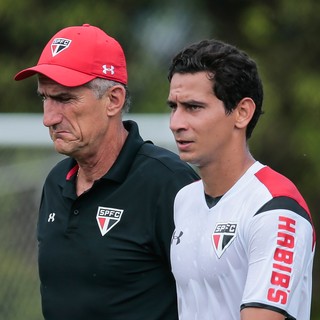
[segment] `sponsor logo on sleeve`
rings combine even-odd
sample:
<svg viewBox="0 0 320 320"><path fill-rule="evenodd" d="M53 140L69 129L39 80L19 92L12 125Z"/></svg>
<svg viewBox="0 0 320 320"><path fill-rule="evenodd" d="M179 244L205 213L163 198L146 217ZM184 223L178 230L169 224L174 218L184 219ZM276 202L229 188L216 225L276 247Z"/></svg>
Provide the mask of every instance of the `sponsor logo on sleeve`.
<svg viewBox="0 0 320 320"><path fill-rule="evenodd" d="M288 217L283 216L279 216L277 238L277 246L274 252L273 258L272 271L270 281L270 288L268 289L267 300L274 302L282 304L280 305L285 305L288 300L288 296L290 292L291 277L292 271L292 266L294 258L294 251L296 231L295 225L296 221Z"/></svg>

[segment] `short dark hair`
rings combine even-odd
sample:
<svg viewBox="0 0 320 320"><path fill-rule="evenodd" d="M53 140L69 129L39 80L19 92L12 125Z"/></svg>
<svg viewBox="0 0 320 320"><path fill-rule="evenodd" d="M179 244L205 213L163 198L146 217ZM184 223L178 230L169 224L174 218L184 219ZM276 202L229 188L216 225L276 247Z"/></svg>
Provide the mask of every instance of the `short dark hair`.
<svg viewBox="0 0 320 320"><path fill-rule="evenodd" d="M221 100L224 104L227 114L231 114L242 98L249 97L254 101L256 108L253 116L246 129L246 139L250 138L253 130L257 123L259 118L262 113L263 91L262 83L258 73L257 66L254 60L249 57L246 53L229 44L215 40L204 40L189 46L178 53L173 59L169 68L168 78L170 82L175 73L195 73L205 71L213 82L213 91L217 98Z"/></svg>

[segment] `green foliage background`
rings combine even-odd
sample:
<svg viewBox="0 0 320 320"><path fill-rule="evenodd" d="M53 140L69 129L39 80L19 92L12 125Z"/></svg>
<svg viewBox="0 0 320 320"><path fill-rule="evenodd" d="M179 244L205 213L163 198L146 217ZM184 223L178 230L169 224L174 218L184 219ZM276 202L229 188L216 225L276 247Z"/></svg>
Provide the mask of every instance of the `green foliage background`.
<svg viewBox="0 0 320 320"><path fill-rule="evenodd" d="M320 114L320 43L318 39L320 31L320 2L316 0L254 0L161 0L112 0L57 0L53 1L31 0L0 0L0 39L1 43L0 58L0 112L41 112L41 104L36 95L35 78L17 83L13 81L14 74L24 68L35 64L41 51L51 36L63 27L88 23L98 26L117 39L122 45L126 53L129 73L129 88L133 97L132 113L167 113L166 100L168 91L167 68L173 55L184 46L204 38L215 38L229 42L245 50L257 61L264 82L265 94L264 108L265 112L250 142L252 152L256 158L286 175L295 182L305 197L313 214L316 229L319 229L319 191L318 187L320 179L320 130L319 126ZM320 304L315 297L320 288L319 275L319 259L316 254L314 272L313 319L320 319ZM16 257L11 257L13 264Z"/></svg>

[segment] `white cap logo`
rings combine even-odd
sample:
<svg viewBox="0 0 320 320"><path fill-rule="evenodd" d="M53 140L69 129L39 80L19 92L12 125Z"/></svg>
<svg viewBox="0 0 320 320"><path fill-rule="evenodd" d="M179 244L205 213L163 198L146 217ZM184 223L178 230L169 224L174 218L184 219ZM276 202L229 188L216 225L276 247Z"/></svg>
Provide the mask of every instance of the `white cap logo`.
<svg viewBox="0 0 320 320"><path fill-rule="evenodd" d="M113 65L111 65L108 69L107 65L103 65L102 68L103 66L103 71L101 71L105 74L107 74L109 72L112 74L110 75L114 75L115 71L113 70L115 69Z"/></svg>
<svg viewBox="0 0 320 320"><path fill-rule="evenodd" d="M69 47L72 41L72 40L67 39L63 38L55 38L52 43L51 45L51 49L52 55L53 57L60 53L61 52Z"/></svg>

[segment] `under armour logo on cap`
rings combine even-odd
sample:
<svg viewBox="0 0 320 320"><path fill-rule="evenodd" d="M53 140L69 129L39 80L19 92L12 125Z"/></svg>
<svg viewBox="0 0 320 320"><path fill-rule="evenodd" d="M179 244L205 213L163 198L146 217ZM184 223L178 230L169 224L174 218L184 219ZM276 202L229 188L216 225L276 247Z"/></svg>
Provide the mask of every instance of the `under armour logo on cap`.
<svg viewBox="0 0 320 320"><path fill-rule="evenodd" d="M72 40L67 39L63 38L55 38L52 43L51 46L51 50L53 58L55 55L56 57L56 55L69 47L72 41Z"/></svg>
<svg viewBox="0 0 320 320"><path fill-rule="evenodd" d="M109 69L106 65L101 66L103 67L103 73L106 74L108 73L106 72L110 72L112 76L115 72L114 69L114 66L111 65Z"/></svg>

